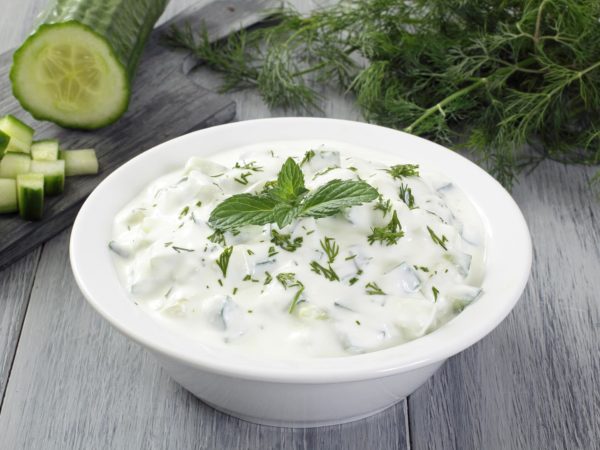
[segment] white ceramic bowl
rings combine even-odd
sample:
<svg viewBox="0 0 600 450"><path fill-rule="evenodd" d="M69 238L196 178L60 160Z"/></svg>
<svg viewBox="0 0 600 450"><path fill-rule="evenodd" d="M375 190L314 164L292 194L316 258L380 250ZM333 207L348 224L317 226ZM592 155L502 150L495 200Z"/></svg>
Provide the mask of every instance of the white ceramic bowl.
<svg viewBox="0 0 600 450"><path fill-rule="evenodd" d="M71 262L76 281L89 303L116 328L154 354L170 375L188 390L215 408L249 421L279 426L310 427L347 422L368 416L389 407L417 389L451 356L474 344L498 325L516 304L527 282L531 264L531 242L526 223L519 209L508 193L490 176L470 161L447 149L423 139L394 130L358 122L309 118L282 118L239 122L198 131L162 144L134 158L105 179L93 192L82 207L73 227L70 245ZM487 231L486 275L483 283L484 295L447 324L426 336L396 347L356 356L316 359L305 362L285 362L250 356L244 357L201 345L161 327L129 299L116 274L108 249L113 218L123 206L158 176L181 167L193 155L209 156L222 151L261 142L305 139L334 140L365 147L365 157L384 162L412 162L444 173L464 191L480 212Z"/></svg>

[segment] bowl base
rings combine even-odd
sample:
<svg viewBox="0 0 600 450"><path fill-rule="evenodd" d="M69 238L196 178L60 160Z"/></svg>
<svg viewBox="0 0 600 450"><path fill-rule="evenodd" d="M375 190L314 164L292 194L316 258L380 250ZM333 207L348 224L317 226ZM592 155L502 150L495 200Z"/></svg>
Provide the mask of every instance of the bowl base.
<svg viewBox="0 0 600 450"><path fill-rule="evenodd" d="M218 411L245 421L256 424L284 428L313 428L338 425L356 421L367 418L382 412L392 407L404 399L395 400L395 401L381 408L358 415L346 417L328 421L277 421L259 417L240 414L234 411L223 408L205 400L199 399L203 402Z"/></svg>

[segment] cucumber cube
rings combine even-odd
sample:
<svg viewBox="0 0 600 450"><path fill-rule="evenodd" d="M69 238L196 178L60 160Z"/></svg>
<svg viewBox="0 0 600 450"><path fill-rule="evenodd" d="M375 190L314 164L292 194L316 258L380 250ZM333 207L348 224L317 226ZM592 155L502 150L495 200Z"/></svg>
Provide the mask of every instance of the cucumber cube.
<svg viewBox="0 0 600 450"><path fill-rule="evenodd" d="M65 169L65 161L61 160L51 161L39 161L33 160L31 163L30 172L44 175L44 190L45 194L50 196L59 194L64 191Z"/></svg>
<svg viewBox="0 0 600 450"><path fill-rule="evenodd" d="M18 211L17 194L16 181L13 179L0 179L0 213L13 213Z"/></svg>
<svg viewBox="0 0 600 450"><path fill-rule="evenodd" d="M0 162L0 178L16 178L18 174L23 174L29 172L31 161L29 155L17 153L7 153Z"/></svg>
<svg viewBox="0 0 600 450"><path fill-rule="evenodd" d="M38 220L42 219L44 199L44 177L42 174L30 173L25 174L21 174L17 176L17 192L19 215L26 220Z"/></svg>
<svg viewBox="0 0 600 450"><path fill-rule="evenodd" d="M46 140L34 141L31 146L31 153L32 159L36 160L45 161L54 161L58 159L59 147L59 141L56 139L48 139Z"/></svg>
<svg viewBox="0 0 600 450"><path fill-rule="evenodd" d="M34 130L23 122L10 114L0 118L0 131L1 131L10 137L9 141L5 150L6 152L23 153L30 153L30 148L34 134Z"/></svg>
<svg viewBox="0 0 600 450"><path fill-rule="evenodd" d="M59 153L59 158L65 161L65 175L70 176L94 174L98 174L99 167L97 157L94 149L81 149L77 150L61 150Z"/></svg>

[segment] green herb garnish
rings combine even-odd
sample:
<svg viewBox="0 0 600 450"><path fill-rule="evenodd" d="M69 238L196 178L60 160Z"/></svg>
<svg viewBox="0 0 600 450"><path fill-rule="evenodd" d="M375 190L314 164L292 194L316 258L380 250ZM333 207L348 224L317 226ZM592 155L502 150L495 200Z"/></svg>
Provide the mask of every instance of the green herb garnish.
<svg viewBox="0 0 600 450"><path fill-rule="evenodd" d="M178 253L185 252L194 252L194 249L184 248L185 247L172 246L171 248Z"/></svg>
<svg viewBox="0 0 600 450"><path fill-rule="evenodd" d="M410 208L408 209L414 209L415 207L415 200L413 195L412 190L409 186L403 183L400 185L399 192L399 196L402 201Z"/></svg>
<svg viewBox="0 0 600 450"><path fill-rule="evenodd" d="M226 277L227 273L228 266L233 250L233 246L232 246L225 248L218 258L217 257L216 263L220 269L222 273L224 278Z"/></svg>
<svg viewBox="0 0 600 450"><path fill-rule="evenodd" d="M447 246L445 245L448 240L446 236L444 235L443 234L441 238L437 236L435 232L428 226L427 225L427 229L431 238L433 242L439 245L445 250L447 251Z"/></svg>
<svg viewBox="0 0 600 450"><path fill-rule="evenodd" d="M401 179L405 177L419 176L418 165L408 164L401 164L392 166L388 169L384 170L389 174L395 179Z"/></svg>
<svg viewBox="0 0 600 450"><path fill-rule="evenodd" d="M271 283L273 278L271 274L267 271L265 271L265 278L264 285L267 285Z"/></svg>
<svg viewBox="0 0 600 450"><path fill-rule="evenodd" d="M237 161L234 167L234 168L238 169L249 170L256 172L260 172L264 171L262 166L257 166L257 162L255 161L251 161L251 162L243 164L238 163Z"/></svg>
<svg viewBox="0 0 600 450"><path fill-rule="evenodd" d="M311 261L310 265L312 271L324 277L330 281L339 281L339 277L329 263L327 268L323 266L316 261Z"/></svg>
<svg viewBox="0 0 600 450"><path fill-rule="evenodd" d="M372 233L366 238L371 246L376 242L384 243L388 246L397 244L398 240L404 236L400 222L397 216L397 212L395 210L388 225L384 227L376 227L372 229Z"/></svg>
<svg viewBox="0 0 600 450"><path fill-rule="evenodd" d="M374 200L378 194L374 188L364 181L346 180L333 180L320 187L309 192L305 187L303 174L299 166L292 158L288 158L280 170L277 180L268 187L260 194L238 194L228 198L218 205L212 212L209 219L209 225L215 229L226 230L248 225L264 225L270 223L276 223L280 229L293 222L296 218L303 217L321 218L333 215L345 208L357 205Z"/></svg>
<svg viewBox="0 0 600 450"><path fill-rule="evenodd" d="M292 240L291 235L287 234L280 233L274 229L272 229L271 232L272 237L271 242L278 246L284 250L289 252L293 252L300 248L303 241L303 237L297 237Z"/></svg>
<svg viewBox="0 0 600 450"><path fill-rule="evenodd" d="M224 234L221 230L215 230L213 234L210 235L206 238L210 241L214 243L219 244L224 247L227 245L226 240Z"/></svg>
<svg viewBox="0 0 600 450"><path fill-rule="evenodd" d="M336 257L339 253L339 246L334 239L329 237L325 237L324 240L320 240L321 247L327 255L329 264L333 263Z"/></svg>
<svg viewBox="0 0 600 450"><path fill-rule="evenodd" d="M235 181L243 185L247 185L249 183L248 178L253 174L250 172L244 172L246 173L242 173L239 177L235 177L234 180Z"/></svg>
<svg viewBox="0 0 600 450"><path fill-rule="evenodd" d="M179 219L181 219L187 215L189 211L189 206L185 206L187 207L184 207L182 211L181 211L179 215Z"/></svg>
<svg viewBox="0 0 600 450"><path fill-rule="evenodd" d="M279 273L276 277L279 282L283 285L284 289L292 288L296 287L298 289L293 298L290 306L288 312L291 314L298 302L305 288L301 282L297 280L294 273Z"/></svg>
<svg viewBox="0 0 600 450"><path fill-rule="evenodd" d="M366 290L367 295L386 295L386 293L374 282L370 282L365 285Z"/></svg>
<svg viewBox="0 0 600 450"><path fill-rule="evenodd" d="M439 293L439 290L434 286L432 287L432 291L434 298L434 302L437 302Z"/></svg>
<svg viewBox="0 0 600 450"><path fill-rule="evenodd" d="M300 166L302 166L312 160L316 154L314 150L308 150L305 154L301 162L300 161Z"/></svg>
<svg viewBox="0 0 600 450"><path fill-rule="evenodd" d="M386 215L391 212L392 208L391 201L388 199L384 200L383 196L380 195L378 199L373 208L374 210L378 210L382 211L382 212L384 219Z"/></svg>

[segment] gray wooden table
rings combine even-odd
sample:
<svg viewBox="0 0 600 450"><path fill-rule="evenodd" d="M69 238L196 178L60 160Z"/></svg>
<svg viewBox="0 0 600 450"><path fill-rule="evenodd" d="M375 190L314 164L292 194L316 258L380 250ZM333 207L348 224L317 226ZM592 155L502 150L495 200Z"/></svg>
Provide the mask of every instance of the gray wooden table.
<svg viewBox="0 0 600 450"><path fill-rule="evenodd" d="M600 449L600 207L589 191L588 183L593 170L547 162L532 174L521 178L513 193L529 222L534 244L533 273L525 294L510 316L491 334L476 345L451 359L434 377L407 400L374 417L346 425L316 429L296 430L256 426L216 412L175 384L146 353L109 327L84 301L75 284L68 263L68 229L0 274L0 449L273 449ZM0 52L18 45L30 30L32 21L47 0L2 0L4 8L0 18ZM253 93L235 94L240 120L281 114L268 111ZM361 118L348 101L332 95L323 106L326 116L355 119ZM163 21L194 1L172 0ZM292 1L302 9L311 7L310 0ZM206 73L206 85L216 82Z"/></svg>

